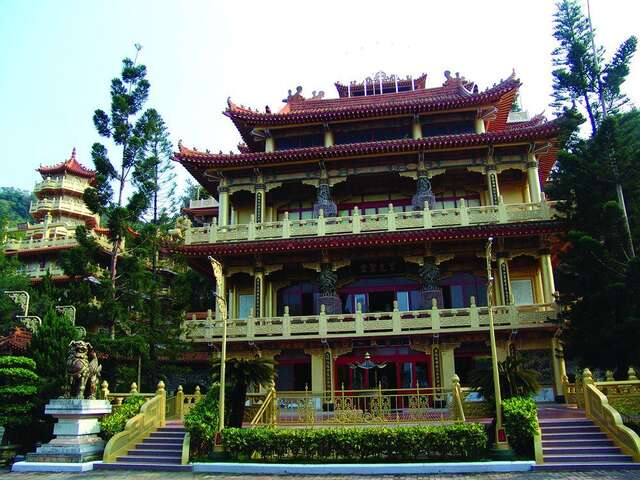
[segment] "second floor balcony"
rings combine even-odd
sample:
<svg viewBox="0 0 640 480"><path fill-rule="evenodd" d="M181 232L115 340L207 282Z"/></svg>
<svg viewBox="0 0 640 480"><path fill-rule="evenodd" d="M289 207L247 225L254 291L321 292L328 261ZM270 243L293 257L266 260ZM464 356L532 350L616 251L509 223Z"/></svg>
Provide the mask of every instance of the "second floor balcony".
<svg viewBox="0 0 640 480"><path fill-rule="evenodd" d="M550 221L554 213L553 202L543 201L531 203L505 204L502 200L496 205L474 206L468 207L463 199L457 208L427 209L409 211L396 211L393 204L389 204L387 212L364 215L355 207L351 216L327 217L321 214L318 218L290 220L287 212L282 220L258 223L254 222L252 215L250 223L218 226L214 218L213 222L210 226L188 228L185 233L185 245L279 239L317 236L412 230L490 224L501 224L534 221Z"/></svg>
<svg viewBox="0 0 640 480"><path fill-rule="evenodd" d="M64 190L76 192L82 194L89 186L89 182L78 180L71 178L47 178L42 181L37 183L34 188L34 193L36 193L47 190Z"/></svg>

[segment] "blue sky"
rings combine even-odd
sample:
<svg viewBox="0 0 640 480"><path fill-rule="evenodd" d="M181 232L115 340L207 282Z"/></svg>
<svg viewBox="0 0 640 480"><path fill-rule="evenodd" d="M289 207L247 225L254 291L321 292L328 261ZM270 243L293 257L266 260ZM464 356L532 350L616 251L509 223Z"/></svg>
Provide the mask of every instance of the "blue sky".
<svg viewBox="0 0 640 480"><path fill-rule="evenodd" d="M188 146L228 151L235 148L240 139L229 120L221 115L229 95L235 102L262 109L267 104L277 110L288 89L303 85L303 95L319 89L334 97L333 81L359 80L380 70L401 75L427 73L429 87L442 84L444 70L458 71L484 88L509 75L513 67L523 82L522 103L532 114L544 110L550 115L552 29L553 0L523 1L519 0L382 2L217 1L144 1L0 0L0 140L0 185L31 189L37 179L36 166L64 161L76 146L79 160L91 167L90 146L99 139L90 120L95 108L109 109L109 81L119 73L121 58L134 55L134 42L144 45L139 58L147 66L152 90L147 106L158 108L168 125L175 146L180 138ZM627 35L640 35L640 3L635 0L591 0L598 40L611 52ZM625 89L637 106L640 102L640 59L637 55ZM176 166L182 182L187 177L181 166Z"/></svg>

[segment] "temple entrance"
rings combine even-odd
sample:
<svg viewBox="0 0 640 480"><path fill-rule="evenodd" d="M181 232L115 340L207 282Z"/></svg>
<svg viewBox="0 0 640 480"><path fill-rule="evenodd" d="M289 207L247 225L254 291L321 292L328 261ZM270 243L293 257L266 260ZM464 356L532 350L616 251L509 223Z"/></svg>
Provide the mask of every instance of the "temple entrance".
<svg viewBox="0 0 640 480"><path fill-rule="evenodd" d="M276 362L276 390L281 391L303 391L307 388L311 389L311 361L310 356L301 351L289 350L275 357Z"/></svg>

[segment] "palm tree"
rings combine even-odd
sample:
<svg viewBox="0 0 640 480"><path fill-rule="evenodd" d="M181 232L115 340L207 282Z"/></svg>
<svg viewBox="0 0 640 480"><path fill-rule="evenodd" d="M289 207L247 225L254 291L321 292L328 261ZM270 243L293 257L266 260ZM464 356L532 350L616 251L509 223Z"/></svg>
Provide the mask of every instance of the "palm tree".
<svg viewBox="0 0 640 480"><path fill-rule="evenodd" d="M247 391L249 387L267 387L273 382L275 375L275 363L272 359L260 358L250 359L228 359L226 362L226 383L230 388L230 394L227 398L231 399L231 411L229 416L228 427L234 427L241 428L244 416ZM220 364L220 360L216 359L213 363L213 377L214 381L219 381Z"/></svg>
<svg viewBox="0 0 640 480"><path fill-rule="evenodd" d="M500 388L503 399L514 397L527 396L535 394L539 390L540 386L538 381L539 375L537 371L525 368L525 364L524 360L515 356L509 356L503 361L498 363L498 367L500 382ZM491 402L494 398L494 394L493 377L491 369L475 369L470 374L470 382L483 396L487 401Z"/></svg>

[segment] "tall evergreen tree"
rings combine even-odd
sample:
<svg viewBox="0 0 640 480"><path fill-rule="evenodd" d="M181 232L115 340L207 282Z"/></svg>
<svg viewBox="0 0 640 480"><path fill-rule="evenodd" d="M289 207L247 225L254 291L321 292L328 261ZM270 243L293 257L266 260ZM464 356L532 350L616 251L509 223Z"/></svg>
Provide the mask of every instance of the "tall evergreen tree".
<svg viewBox="0 0 640 480"><path fill-rule="evenodd" d="M577 0L561 0L556 5L557 9L554 18L554 36L560 45L552 52L553 64L557 67L553 72L554 101L553 106L560 110L580 105L585 109L593 135L597 129L598 122L603 120L604 112L615 113L629 100L621 92L620 88L629 73L629 64L638 44L635 36L630 37L622 43L608 63L604 61L605 49L597 45L594 50L595 40L589 22Z"/></svg>
<svg viewBox="0 0 640 480"><path fill-rule="evenodd" d="M19 311L19 309L13 300L3 293L6 291L21 291L28 290L30 286L29 278L19 271L20 265L15 256L10 257L6 255L3 249L0 249L0 335L6 334L13 330L17 323L16 315ZM4 226L0 218L0 238L4 238Z"/></svg>

